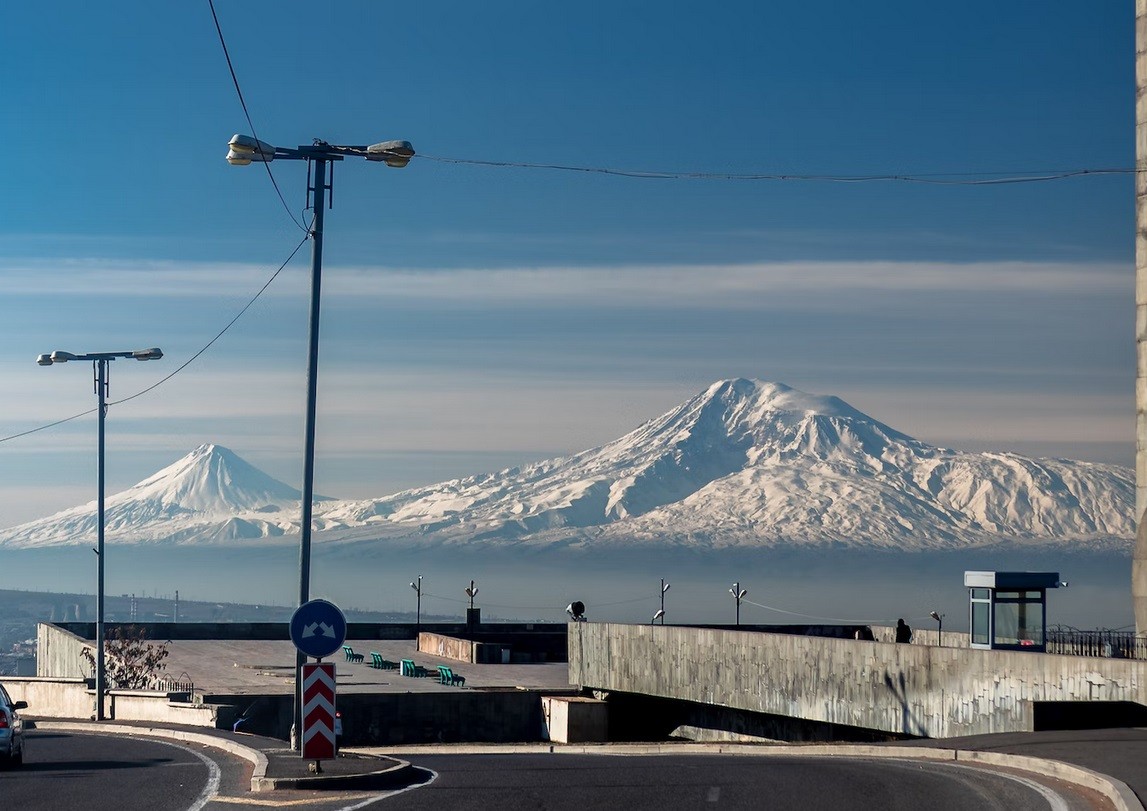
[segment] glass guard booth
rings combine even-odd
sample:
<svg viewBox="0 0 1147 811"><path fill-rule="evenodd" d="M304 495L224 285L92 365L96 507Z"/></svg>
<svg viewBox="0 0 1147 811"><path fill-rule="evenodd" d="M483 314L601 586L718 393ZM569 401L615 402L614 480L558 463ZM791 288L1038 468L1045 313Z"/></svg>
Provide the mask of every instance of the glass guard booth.
<svg viewBox="0 0 1147 811"><path fill-rule="evenodd" d="M977 649L1022 650L1042 652L1046 650L1046 589L1059 587L1059 573L1036 572L965 571L964 584L969 589L970 609L970 647Z"/></svg>

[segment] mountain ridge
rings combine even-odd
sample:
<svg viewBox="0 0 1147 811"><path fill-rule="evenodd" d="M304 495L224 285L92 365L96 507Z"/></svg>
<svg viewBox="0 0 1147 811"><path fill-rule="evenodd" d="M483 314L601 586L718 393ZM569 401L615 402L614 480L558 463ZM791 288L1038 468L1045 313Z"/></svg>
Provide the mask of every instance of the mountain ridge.
<svg viewBox="0 0 1147 811"><path fill-rule="evenodd" d="M375 499L317 503L314 522L316 540L346 542L590 548L657 545L711 548L836 547L919 550L981 546L1081 544L1089 548L1129 548L1133 534L1134 474L1119 466L1058 459L1034 459L1010 453L977 453L936 447L899 432L835 397L805 393L783 384L740 378L718 381L690 399L619 438L579 453L412 489ZM217 543L264 540L297 534L298 492L268 477L219 446L204 446L113 499L135 495L137 525L121 527L120 537L155 543ZM48 545L76 535L51 526L74 509L0 533L0 543L18 546Z"/></svg>

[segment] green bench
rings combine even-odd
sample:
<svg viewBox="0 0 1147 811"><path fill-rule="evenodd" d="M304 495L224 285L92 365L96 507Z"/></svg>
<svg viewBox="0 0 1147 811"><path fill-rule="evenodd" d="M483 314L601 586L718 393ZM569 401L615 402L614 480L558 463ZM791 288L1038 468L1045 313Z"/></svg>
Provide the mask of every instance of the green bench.
<svg viewBox="0 0 1147 811"><path fill-rule="evenodd" d="M464 687L466 679L462 676L454 673L450 667L438 665L439 677L439 683L446 685Z"/></svg>
<svg viewBox="0 0 1147 811"><path fill-rule="evenodd" d="M377 669L389 670L398 668L399 664L395 662L384 659L379 652L371 651L370 654L372 660L370 666Z"/></svg>
<svg viewBox="0 0 1147 811"><path fill-rule="evenodd" d="M354 663L360 663L364 662L364 655L354 651L352 647L343 644L342 648L346 657L346 661Z"/></svg>
<svg viewBox="0 0 1147 811"><path fill-rule="evenodd" d="M430 671L423 667L415 664L413 660L404 658L401 662L401 675L411 677L426 677L432 675Z"/></svg>

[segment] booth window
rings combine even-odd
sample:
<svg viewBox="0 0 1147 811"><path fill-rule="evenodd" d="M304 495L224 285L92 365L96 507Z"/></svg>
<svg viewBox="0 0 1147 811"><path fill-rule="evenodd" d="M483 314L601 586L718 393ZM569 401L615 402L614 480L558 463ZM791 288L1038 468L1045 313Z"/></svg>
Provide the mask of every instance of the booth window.
<svg viewBox="0 0 1147 811"><path fill-rule="evenodd" d="M1006 591L1000 590L995 593L995 623L994 646L1042 646L1044 638L1044 591L1038 590Z"/></svg>
<svg viewBox="0 0 1147 811"><path fill-rule="evenodd" d="M986 588L974 588L970 590L971 606L971 642L975 645L989 645L991 637L990 625L991 605L991 590Z"/></svg>

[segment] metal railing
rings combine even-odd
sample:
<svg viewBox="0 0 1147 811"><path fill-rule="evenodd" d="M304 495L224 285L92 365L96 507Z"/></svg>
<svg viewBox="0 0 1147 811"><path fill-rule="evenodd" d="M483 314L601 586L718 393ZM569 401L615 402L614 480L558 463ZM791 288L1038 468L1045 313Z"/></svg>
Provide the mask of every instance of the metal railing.
<svg viewBox="0 0 1147 811"><path fill-rule="evenodd" d="M194 691L194 684L190 676L185 671L177 677L166 676L158 680L155 689L162 692L177 693L190 693Z"/></svg>
<svg viewBox="0 0 1147 811"><path fill-rule="evenodd" d="M1083 630L1062 626L1058 626L1047 629L1047 653L1081 656L1147 660L1147 635L1137 635L1130 631L1102 630Z"/></svg>

